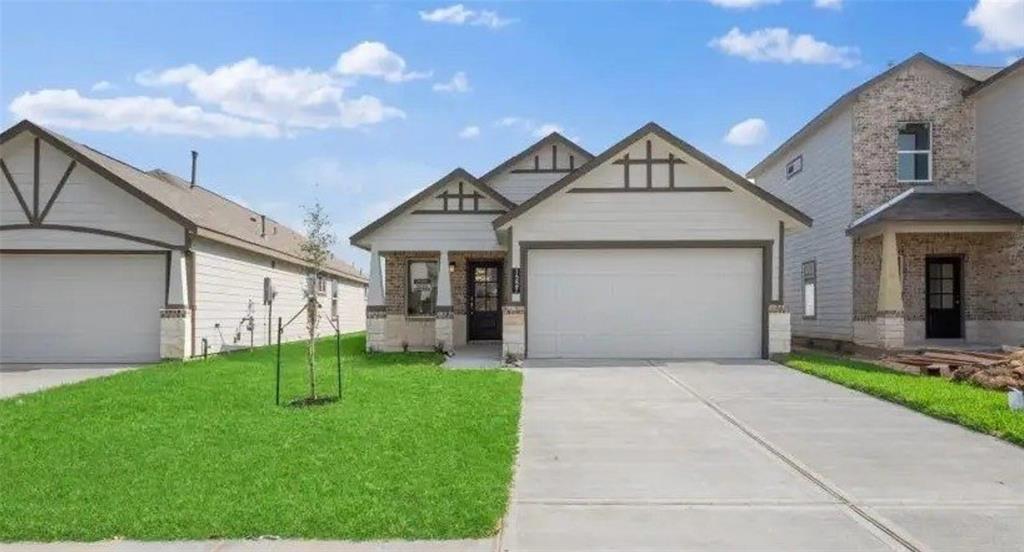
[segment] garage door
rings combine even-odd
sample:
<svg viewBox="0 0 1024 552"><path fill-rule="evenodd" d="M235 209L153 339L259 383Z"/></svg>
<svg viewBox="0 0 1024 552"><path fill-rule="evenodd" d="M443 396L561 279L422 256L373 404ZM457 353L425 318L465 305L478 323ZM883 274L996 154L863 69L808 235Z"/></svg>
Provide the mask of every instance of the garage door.
<svg viewBox="0 0 1024 552"><path fill-rule="evenodd" d="M762 262L760 249L606 249L560 250L535 249L528 252L527 309L527 355L533 358L750 358L761 356L762 311Z"/></svg>
<svg viewBox="0 0 1024 552"><path fill-rule="evenodd" d="M165 283L165 256L149 254L121 255L49 255L9 254L0 256L0 360L8 362L136 362L157 360L159 356L159 309L164 305Z"/></svg>

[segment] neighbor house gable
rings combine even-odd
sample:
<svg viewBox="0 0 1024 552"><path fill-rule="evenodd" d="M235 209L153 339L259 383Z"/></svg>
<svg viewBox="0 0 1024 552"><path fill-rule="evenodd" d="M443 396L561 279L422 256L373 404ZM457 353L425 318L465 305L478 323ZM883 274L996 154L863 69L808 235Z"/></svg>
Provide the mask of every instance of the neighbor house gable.
<svg viewBox="0 0 1024 552"><path fill-rule="evenodd" d="M91 164L73 151L57 147L44 135L23 127L20 132L5 133L0 150L0 167L2 171L0 187L0 240L2 249L98 249L121 250L152 249L183 249L185 245L185 227L178 220L167 216L152 205L92 168Z"/></svg>
<svg viewBox="0 0 1024 552"><path fill-rule="evenodd" d="M500 228L556 195L607 193L625 194L648 193L738 193L750 195L774 208L785 220L810 227L810 217L748 181L709 156L652 122L639 129L577 170L565 176L508 213L497 218L493 224L495 228Z"/></svg>
<svg viewBox="0 0 1024 552"><path fill-rule="evenodd" d="M592 154L557 132L552 132L520 152L503 162L480 178L497 191L514 202L521 203L561 178L577 169L593 158Z"/></svg>
<svg viewBox="0 0 1024 552"><path fill-rule="evenodd" d="M450 249L496 249L497 245L495 234L489 223L493 218L508 211L515 204L459 167L351 236L350 244L369 250L383 243L386 249L435 249L447 243Z"/></svg>
<svg viewBox="0 0 1024 552"><path fill-rule="evenodd" d="M881 82L915 64L924 64L937 69L952 78L960 80L966 83L978 83L978 81L966 73L920 52L891 67L844 94L813 118L745 174L750 178L756 178L796 146L821 128L855 102L861 93Z"/></svg>

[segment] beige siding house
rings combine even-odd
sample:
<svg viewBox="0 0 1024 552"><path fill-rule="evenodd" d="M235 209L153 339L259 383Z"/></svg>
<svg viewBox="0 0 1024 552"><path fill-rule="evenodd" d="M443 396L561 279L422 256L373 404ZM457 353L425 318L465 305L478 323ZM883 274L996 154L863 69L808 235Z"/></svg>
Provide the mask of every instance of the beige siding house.
<svg viewBox="0 0 1024 552"><path fill-rule="evenodd" d="M749 358L789 351L789 315L782 304L781 254L786 236L807 230L811 218L756 186L652 122L595 156L555 132L478 178L458 168L350 238L351 243L371 252L367 348L381 351L433 348L452 350L470 341L500 341L505 357L556 358Z"/></svg>
<svg viewBox="0 0 1024 552"><path fill-rule="evenodd" d="M893 348L938 343L1024 344L1024 65L1020 61L1006 68L947 65L919 53L842 96L748 173L756 183L815 217L815 228L792 239L784 252L788 286L785 301L793 314L794 337Z"/></svg>
<svg viewBox="0 0 1024 552"><path fill-rule="evenodd" d="M270 343L278 316L290 317L303 306L306 270L297 253L301 235L202 187L160 170L145 172L25 120L3 132L0 143L0 253L0 362L12 363L146 362L166 358L183 358ZM334 321L323 319L320 332L333 332L335 323L345 332L364 330L366 277L348 263L332 260L320 283L321 304ZM283 340L300 339L304 329L298 323L285 330ZM277 292L265 302L265 288Z"/></svg>

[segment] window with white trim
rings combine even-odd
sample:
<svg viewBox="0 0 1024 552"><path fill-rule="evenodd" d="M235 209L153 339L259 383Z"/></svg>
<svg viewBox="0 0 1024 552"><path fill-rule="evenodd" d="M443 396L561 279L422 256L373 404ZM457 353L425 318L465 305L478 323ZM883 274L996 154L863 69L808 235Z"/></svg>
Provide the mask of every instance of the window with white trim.
<svg viewBox="0 0 1024 552"><path fill-rule="evenodd" d="M339 290L339 284L337 280L331 280L331 316L334 320L338 318Z"/></svg>
<svg viewBox="0 0 1024 552"><path fill-rule="evenodd" d="M932 131L931 124L926 122L905 122L899 124L897 150L898 159L897 172L897 181L902 182L932 182Z"/></svg>
<svg viewBox="0 0 1024 552"><path fill-rule="evenodd" d="M816 261L803 262L802 269L803 295L803 318L814 318L816 315Z"/></svg>
<svg viewBox="0 0 1024 552"><path fill-rule="evenodd" d="M786 171L786 178L789 179L793 177L802 172L803 164L802 154L788 162L785 169Z"/></svg>

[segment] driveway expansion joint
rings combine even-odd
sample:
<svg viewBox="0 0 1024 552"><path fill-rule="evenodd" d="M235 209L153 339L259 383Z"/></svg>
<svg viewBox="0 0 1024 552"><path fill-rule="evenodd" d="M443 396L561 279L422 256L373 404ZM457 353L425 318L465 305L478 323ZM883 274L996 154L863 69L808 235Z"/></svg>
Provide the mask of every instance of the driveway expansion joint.
<svg viewBox="0 0 1024 552"><path fill-rule="evenodd" d="M835 498L860 520L868 523L904 549L913 552L924 552L921 548L877 517L871 514L857 504L842 491L774 445L713 401L701 395L698 391L672 375L661 365L650 362L652 367L672 384L694 397L714 411L717 415L753 440L771 454L827 493Z"/></svg>

